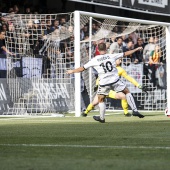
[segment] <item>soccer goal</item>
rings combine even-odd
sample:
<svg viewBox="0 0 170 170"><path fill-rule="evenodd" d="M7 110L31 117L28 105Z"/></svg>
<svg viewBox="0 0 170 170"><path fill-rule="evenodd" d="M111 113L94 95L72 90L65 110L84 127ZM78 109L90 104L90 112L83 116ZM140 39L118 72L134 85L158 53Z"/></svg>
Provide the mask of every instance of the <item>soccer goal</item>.
<svg viewBox="0 0 170 170"><path fill-rule="evenodd" d="M161 22L135 19L126 18L106 15L86 12L78 11L74 11L74 20L75 24L74 28L75 36L75 66L76 68L82 65L92 58L95 54L95 50L96 44L102 42L100 41L105 41L106 43L110 44L114 42L116 38L121 37L126 39L131 36L134 44L138 43L137 42L137 38L141 38L144 45L148 44L151 37L154 39L154 44L160 47L161 55L161 61L154 65L154 70L150 70L150 63L143 61L136 63L127 59L122 65L129 75L136 79L141 85L146 85L150 88L148 94L144 93L139 89L135 87L130 83L126 81L127 85L134 97L138 105L142 110L153 111L164 111L167 105L170 109L170 99L166 96L168 96L169 87L170 83L168 77L170 65L169 57L165 57L170 55L170 48L168 48L170 41L170 24ZM96 79L94 70L90 69L82 73L83 79L91 102L95 94L96 93L92 91L95 84ZM76 116L80 116L81 110L81 101L80 86L81 74L75 74L75 104ZM83 39L80 39L81 35L81 31L85 25L89 27L89 35ZM116 109L115 104L111 99L107 99L107 109L112 110ZM96 25L97 29L95 31L92 25ZM143 54L143 57L147 58L147 54ZM108 46L109 51L109 44Z"/></svg>
<svg viewBox="0 0 170 170"><path fill-rule="evenodd" d="M154 111L161 110L165 110L166 106L170 105L170 99L167 98L170 84L168 80L168 75L170 67L170 62L167 56L170 56L170 48L167 48L170 43L170 24L161 22L140 20L79 11L75 11L74 13L56 14L7 14L4 18L9 25L9 29L6 33L5 41L7 49L15 54L11 56L7 54L7 58L1 59L0 60L6 63L7 90L9 93L11 104L5 112L5 114L20 115L39 115L55 113L74 112L76 117L80 116L82 110L92 100L96 93L93 90L97 75L93 69L87 70L81 74L69 75L65 74L66 70L72 68L76 68L83 65L94 56L97 44L104 40L108 45L108 50L110 45L119 37L123 37L125 41L130 35L133 41L135 45L137 38L141 38L144 44L148 44L149 38L154 37L154 43L158 45L161 50L161 62L155 66L155 83L152 79L153 74L147 63L142 62L135 64L126 60L122 65L129 75L136 79L142 85L149 85L149 90L148 95L144 93L129 82L126 82L128 87L134 96L136 102L141 109ZM107 99L107 109L110 110L120 109L119 102L111 99Z"/></svg>

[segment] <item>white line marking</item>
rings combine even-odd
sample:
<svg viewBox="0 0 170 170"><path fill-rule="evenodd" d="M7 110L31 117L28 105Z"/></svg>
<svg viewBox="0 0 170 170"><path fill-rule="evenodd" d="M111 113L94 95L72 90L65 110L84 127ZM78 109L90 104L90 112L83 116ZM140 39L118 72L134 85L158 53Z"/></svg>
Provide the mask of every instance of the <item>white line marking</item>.
<svg viewBox="0 0 170 170"><path fill-rule="evenodd" d="M18 147L22 147L20 146L27 147L60 147L75 148L104 148L119 149L165 149L170 150L170 146L160 147L162 146L108 146L100 145L102 146L98 145L68 145L52 144L0 144L0 146Z"/></svg>

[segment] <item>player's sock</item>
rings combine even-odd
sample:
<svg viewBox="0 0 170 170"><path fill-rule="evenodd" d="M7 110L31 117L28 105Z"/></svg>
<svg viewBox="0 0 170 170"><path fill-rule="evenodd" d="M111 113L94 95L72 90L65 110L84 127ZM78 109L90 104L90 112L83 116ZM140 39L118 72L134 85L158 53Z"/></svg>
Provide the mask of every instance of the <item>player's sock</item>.
<svg viewBox="0 0 170 170"><path fill-rule="evenodd" d="M105 114L106 106L104 102L100 103L99 103L100 117L101 120L104 120L105 118Z"/></svg>
<svg viewBox="0 0 170 170"><path fill-rule="evenodd" d="M124 114L127 114L128 112L128 104L126 99L122 99L121 102L122 107L124 111Z"/></svg>
<svg viewBox="0 0 170 170"><path fill-rule="evenodd" d="M87 114L95 107L90 103L84 112L86 114Z"/></svg>
<svg viewBox="0 0 170 170"><path fill-rule="evenodd" d="M131 93L127 93L129 94L126 94L126 98L128 103L133 111L137 111L137 109L133 96L132 97Z"/></svg>

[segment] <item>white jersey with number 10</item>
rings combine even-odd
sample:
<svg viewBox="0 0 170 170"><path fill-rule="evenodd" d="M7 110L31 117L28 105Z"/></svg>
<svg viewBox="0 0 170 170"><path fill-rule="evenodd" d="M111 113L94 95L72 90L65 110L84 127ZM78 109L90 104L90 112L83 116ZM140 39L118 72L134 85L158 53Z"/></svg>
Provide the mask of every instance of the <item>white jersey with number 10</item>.
<svg viewBox="0 0 170 170"><path fill-rule="evenodd" d="M116 60L123 57L124 53L118 53L116 54L110 54L98 55L83 66L86 69L90 67L91 67L95 68L98 73L100 81L99 84L102 85L106 85L111 84L115 82L119 79L118 72L116 66Z"/></svg>

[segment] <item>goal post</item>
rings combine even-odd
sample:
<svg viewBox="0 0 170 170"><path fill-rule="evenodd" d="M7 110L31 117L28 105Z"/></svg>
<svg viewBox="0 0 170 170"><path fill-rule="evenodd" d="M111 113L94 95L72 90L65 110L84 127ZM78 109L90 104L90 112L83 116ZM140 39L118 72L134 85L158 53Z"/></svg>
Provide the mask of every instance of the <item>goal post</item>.
<svg viewBox="0 0 170 170"><path fill-rule="evenodd" d="M74 24L75 22L74 31L75 38L74 43L74 49L75 53L74 57L75 63L75 68L81 67L80 66L80 13L79 11L75 11L74 16ZM81 84L80 73L76 73L75 76L75 116L78 117L81 115Z"/></svg>
<svg viewBox="0 0 170 170"><path fill-rule="evenodd" d="M170 48L166 48L166 57L167 55L166 59L167 67L166 66L167 70L167 108L169 108L167 113L165 114L170 115L170 109L169 111L170 107L170 96L169 98L170 94L170 77L169 79L170 75L170 57L169 59L170 53ZM167 25L166 28L166 45L167 47L170 46L170 25Z"/></svg>
<svg viewBox="0 0 170 170"><path fill-rule="evenodd" d="M111 38L111 37L110 33L107 33L107 28L114 25L115 23L114 27L118 22L132 23L127 26L127 32L122 34L122 33L116 35L116 38L117 37L128 34L132 32L138 28L138 34L142 31L141 35L145 38L145 42L147 43L148 39L152 34L159 37L161 42L161 44L163 47L163 58L166 59L167 83L167 94L165 89L165 95L159 94L160 90L156 88L157 91L155 93L155 86L154 88L152 84L152 88L150 98L152 98L155 94L156 98L160 98L163 102L158 103L159 106L157 108L157 101L156 103L154 98L151 104L145 104L147 105L146 110L164 110L166 104L169 109L170 107L170 99L168 96L170 88L170 81L168 77L169 77L170 73L170 59L165 56L170 56L170 48L165 48L169 46L170 42L170 23L160 22L155 21L143 20L129 18L114 16L107 15L81 11L75 11L74 13L75 37L75 56L75 65L79 66L84 64L85 60L80 56L81 46L80 44L86 42L84 43L89 43L88 46L91 47L91 43L96 40L98 40L102 38ZM81 84L77 83L81 81L80 75L76 74L77 78L75 86L76 96L75 104L76 116L80 116L81 112L81 108L80 103L81 99L80 92L78 92L80 85ZM102 19L101 25L102 25L104 29L103 28L104 31L100 33L100 29L98 32L98 35L92 35L91 27L92 23L92 20L98 20L99 18L99 23ZM84 22L90 26L89 31L89 39L86 41L80 40L80 33L81 27ZM90 100L91 102L92 92L92 83L93 85L91 76L90 78L91 71L90 71L85 75L88 76L89 83L87 84L85 83L86 88L89 89L88 92ZM136 98L143 101L140 102L144 105L145 99L150 99L146 95L142 94L139 95L137 94ZM91 54L91 50L89 47L89 52L87 58L86 57L86 62L92 57ZM145 83L146 85L148 81L145 77ZM79 63L76 64L76 62L81 62ZM110 31L112 30L108 30L108 32ZM105 23L105 28L104 26ZM148 105L153 105L151 106Z"/></svg>

